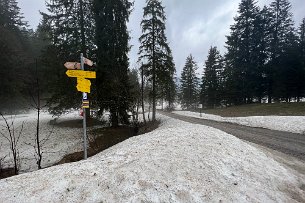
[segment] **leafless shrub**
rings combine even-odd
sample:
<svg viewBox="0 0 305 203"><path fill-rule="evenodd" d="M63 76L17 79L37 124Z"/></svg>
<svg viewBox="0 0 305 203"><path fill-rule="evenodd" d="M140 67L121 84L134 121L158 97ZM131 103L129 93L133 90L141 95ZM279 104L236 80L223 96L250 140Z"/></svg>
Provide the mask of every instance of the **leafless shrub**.
<svg viewBox="0 0 305 203"><path fill-rule="evenodd" d="M5 127L6 133L1 131L0 130L0 135L6 139L9 143L10 145L10 149L13 155L14 167L14 174L17 175L19 171L20 165L20 160L18 146L19 141L22 134L23 129L24 125L24 122L22 122L20 129L20 130L17 134L14 123L15 117L11 116L10 121L9 123L8 119L0 112L0 116L1 116L5 123L6 124L2 127Z"/></svg>

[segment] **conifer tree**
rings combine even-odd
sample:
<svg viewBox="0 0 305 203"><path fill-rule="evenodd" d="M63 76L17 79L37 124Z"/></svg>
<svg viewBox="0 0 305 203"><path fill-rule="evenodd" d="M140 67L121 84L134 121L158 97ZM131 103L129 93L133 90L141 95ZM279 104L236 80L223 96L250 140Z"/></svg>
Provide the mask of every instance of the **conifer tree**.
<svg viewBox="0 0 305 203"><path fill-rule="evenodd" d="M238 45L239 39L237 34L231 27L231 32L229 36L227 36L226 46L227 50L227 53L225 54L225 58L224 79L224 83L225 101L226 105L228 105L241 104L242 102L242 76L241 71L238 67L238 61L236 60L238 57Z"/></svg>
<svg viewBox="0 0 305 203"><path fill-rule="evenodd" d="M198 84L199 86L199 80L197 76L196 72L198 68L197 64L192 56L193 55L189 55L186 60L185 66L184 66L181 74L181 78L180 83L181 81L180 93L180 97L181 103L183 108L188 109L196 108L197 102L198 104L199 89Z"/></svg>
<svg viewBox="0 0 305 203"><path fill-rule="evenodd" d="M20 11L20 9L16 0L0 0L0 26L4 27L8 27L21 30L26 24L26 22L24 22L23 17Z"/></svg>
<svg viewBox="0 0 305 203"><path fill-rule="evenodd" d="M262 99L267 95L267 91L268 81L266 76L269 75L268 63L270 60L271 55L270 51L271 35L272 30L270 25L271 21L272 13L270 12L268 7L264 6L262 10L259 11L259 15L257 15L254 22L253 39L254 40L253 44L255 45L252 52L253 70L253 90L255 99L261 104Z"/></svg>
<svg viewBox="0 0 305 203"><path fill-rule="evenodd" d="M80 62L80 53L83 52L84 56L92 57L96 50L95 39L95 23L92 8L92 0L54 0L46 3L48 13L41 13L43 17L42 22L42 26L48 34L51 44L48 46L43 55L44 63L49 68L49 82L50 80L49 88L51 97L48 101L49 111L54 114L60 114L64 111L71 108L80 108L80 104L81 94L75 89L76 83L75 79L69 78L65 75L66 70L63 65L67 61L72 61Z"/></svg>
<svg viewBox="0 0 305 203"><path fill-rule="evenodd" d="M300 53L302 60L302 64L305 65L305 19L304 17L299 27L298 33L299 37L299 41Z"/></svg>
<svg viewBox="0 0 305 203"><path fill-rule="evenodd" d="M303 69L305 69L305 19L304 17L299 27L298 34L299 48L300 58Z"/></svg>
<svg viewBox="0 0 305 203"><path fill-rule="evenodd" d="M253 60L253 49L258 45L255 44L254 27L254 23L257 17L259 10L254 0L242 0L239 5L238 16L234 18L235 24L231 28L231 35L227 37L227 42L226 42L228 50L226 57L228 61L229 69L232 69L232 79L229 80L235 80L233 88L235 88L234 97L233 95L236 104L252 102L254 96L252 91L254 87L255 83L253 79L255 63L254 65Z"/></svg>
<svg viewBox="0 0 305 203"><path fill-rule="evenodd" d="M172 110L173 106L173 103L175 99L176 93L176 88L174 80L175 70L175 65L173 61L173 58L171 53L170 52L166 59L161 63L163 63L161 68L156 70L161 72L157 72L157 82L156 80L157 86L156 90L157 92L157 98L162 100L162 108L164 99L168 104L167 108Z"/></svg>
<svg viewBox="0 0 305 203"><path fill-rule="evenodd" d="M142 31L142 35L139 39L141 44L139 50L139 61L143 61L144 74L152 84L152 99L153 109L152 120L155 120L156 109L157 87L165 86L168 92L172 90L169 90L172 85L173 77L175 70L170 48L167 42L167 39L165 33L165 22L166 18L164 8L162 5L160 0L147 0L147 4L144 8L143 20L141 22ZM168 80L171 82L167 84Z"/></svg>
<svg viewBox="0 0 305 203"><path fill-rule="evenodd" d="M111 120L112 126L118 126L119 123L128 123L128 118L127 111L130 110L131 102L130 93L129 91L130 87L128 79L128 57L129 45L128 47L129 34L127 30L127 24L131 9L132 3L127 0L94 0L94 9L96 24L96 41L98 49L97 54L98 67L96 83L97 89L97 102L101 112L104 110L109 110L111 114Z"/></svg>
<svg viewBox="0 0 305 203"><path fill-rule="evenodd" d="M27 60L28 56L27 50L29 49L27 42L28 33L27 30L27 23L23 21L23 17L17 2L16 0L0 0L0 62L1 60L0 69L0 75L4 76L0 80L0 98L2 102L0 109L0 111L6 110L6 112L16 109L23 105L24 101L21 94L23 77L25 73L25 68L27 64Z"/></svg>
<svg viewBox="0 0 305 203"><path fill-rule="evenodd" d="M208 54L207 60L205 61L205 65L204 74L202 78L201 97L201 103L205 104L206 106L210 108L214 108L220 105L221 99L222 87L222 83L223 61L222 57L217 49L217 47L211 47Z"/></svg>
<svg viewBox="0 0 305 203"><path fill-rule="evenodd" d="M273 95L275 96L277 100L284 96L282 93L286 92L285 87L281 85L285 77L285 71L280 68L284 66L282 66L280 60L283 56L289 45L290 47L294 42L294 32L292 16L291 9L291 3L287 0L274 0L270 6L270 12L272 13L272 17L270 25L272 29L271 38L270 50L271 54L271 60L269 63L269 68L270 68L268 76L267 74L268 82L268 103L271 103Z"/></svg>
<svg viewBox="0 0 305 203"><path fill-rule="evenodd" d="M297 101L299 102L301 98L305 96L305 18L303 18L298 30L298 49L297 49L299 61L299 66L297 74L297 80L299 81L298 83L296 95Z"/></svg>

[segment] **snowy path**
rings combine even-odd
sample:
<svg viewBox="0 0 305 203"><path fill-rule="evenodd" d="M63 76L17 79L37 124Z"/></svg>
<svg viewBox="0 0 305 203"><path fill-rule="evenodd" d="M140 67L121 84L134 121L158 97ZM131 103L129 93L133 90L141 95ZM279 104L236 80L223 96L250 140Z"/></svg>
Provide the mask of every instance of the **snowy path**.
<svg viewBox="0 0 305 203"><path fill-rule="evenodd" d="M236 124L248 126L253 127L266 128L266 129L282 131L303 134L305 134L305 116L260 116L238 117L222 117L218 115L208 114L202 113L202 117L198 112L184 111L173 111L173 113L181 115L186 116L192 117L200 119L212 120L222 122L234 123Z"/></svg>
<svg viewBox="0 0 305 203"><path fill-rule="evenodd" d="M159 111L159 113L178 119L188 122L210 126L221 130L237 137L244 140L248 141L282 152L286 154L291 155L300 159L305 160L305 136L298 134L286 132L272 130L260 128L256 128L230 123L219 122L215 121L197 118L172 113L168 113Z"/></svg>
<svg viewBox="0 0 305 203"><path fill-rule="evenodd" d="M188 123L163 116L161 127L152 132L139 136L133 137L106 150L87 160L53 167L5 179L0 180L0 201L11 202L201 202L300 202L305 201L305 195L302 189L305 182L304 177L296 175L258 149L229 134L207 126Z"/></svg>

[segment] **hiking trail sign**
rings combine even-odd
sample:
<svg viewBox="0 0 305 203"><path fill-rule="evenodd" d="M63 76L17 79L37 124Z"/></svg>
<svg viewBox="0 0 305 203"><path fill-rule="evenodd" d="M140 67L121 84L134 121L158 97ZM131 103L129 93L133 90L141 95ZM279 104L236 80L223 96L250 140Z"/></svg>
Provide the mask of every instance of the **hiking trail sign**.
<svg viewBox="0 0 305 203"><path fill-rule="evenodd" d="M77 78L77 86L76 86L78 91L83 92L90 93L91 81L84 78L78 77Z"/></svg>
<svg viewBox="0 0 305 203"><path fill-rule="evenodd" d="M83 118L83 137L84 143L83 141L84 147L84 159L87 159L87 146L86 115L86 108L89 108L89 101L86 93L90 93L91 81L87 79L92 79L96 78L96 72L94 71L85 71L84 68L84 64L91 66L95 65L92 61L84 57L82 53L81 54L80 58L81 62L80 63L76 62L67 62L63 65L68 69L65 74L69 77L73 77L77 78L77 85L76 87L78 91L83 93L82 98Z"/></svg>
<svg viewBox="0 0 305 203"><path fill-rule="evenodd" d="M66 73L67 76L70 77L84 78L88 78L92 79L96 78L96 73L95 71L91 71L77 70L67 70Z"/></svg>

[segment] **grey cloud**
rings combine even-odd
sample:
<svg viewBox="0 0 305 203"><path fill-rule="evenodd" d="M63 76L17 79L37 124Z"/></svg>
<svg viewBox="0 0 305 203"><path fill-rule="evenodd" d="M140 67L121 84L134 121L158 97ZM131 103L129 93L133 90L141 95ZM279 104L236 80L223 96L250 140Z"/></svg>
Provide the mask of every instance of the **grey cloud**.
<svg viewBox="0 0 305 203"><path fill-rule="evenodd" d="M200 71L202 72L203 64L206 59L208 50L210 46L217 46L223 55L225 51L224 47L226 39L225 36L229 34L230 26L234 23L233 18L237 13L238 5L241 0L163 0L163 5L164 5L167 18L166 24L168 41L172 49L178 75L179 75L185 62L186 57L190 54L194 56L200 67ZM131 66L135 66L137 59L138 45L139 47L138 39L141 34L140 22L143 14L143 8L145 5L145 0L135 0L134 5L134 9L132 13L128 27L131 36L130 45L133 45L130 54L129 52ZM18 0L19 4L25 17L33 28L36 27L39 21L40 17L38 10L45 10L44 0ZM292 11L294 15L294 19L297 27L305 16L304 12L305 4L305 0L290 0L292 7ZM258 0L258 6L268 5L273 1L271 0Z"/></svg>
<svg viewBox="0 0 305 203"><path fill-rule="evenodd" d="M190 54L194 56L200 67L200 71L202 72L203 64L206 59L209 47L212 46L217 46L223 55L225 51L224 45L226 40L225 36L229 34L230 30L230 26L234 23L233 17L236 16L240 0L191 0L164 0L162 4L166 7L165 9L167 17L166 23L168 40L172 49L178 75L179 75L184 65L186 57ZM291 0L292 8L297 28L303 17L303 13L305 6L305 1L301 0ZM137 0L135 3L135 8L133 16L137 16L137 25L135 25L134 17L131 18L130 26L132 30L139 29L139 25L142 15L142 8L145 4L145 0ZM141 34L140 30L131 33L133 37L130 43L134 45L130 53L131 65L137 58L138 42L138 38ZM269 5L273 0L262 0L257 2L260 7L264 5Z"/></svg>

